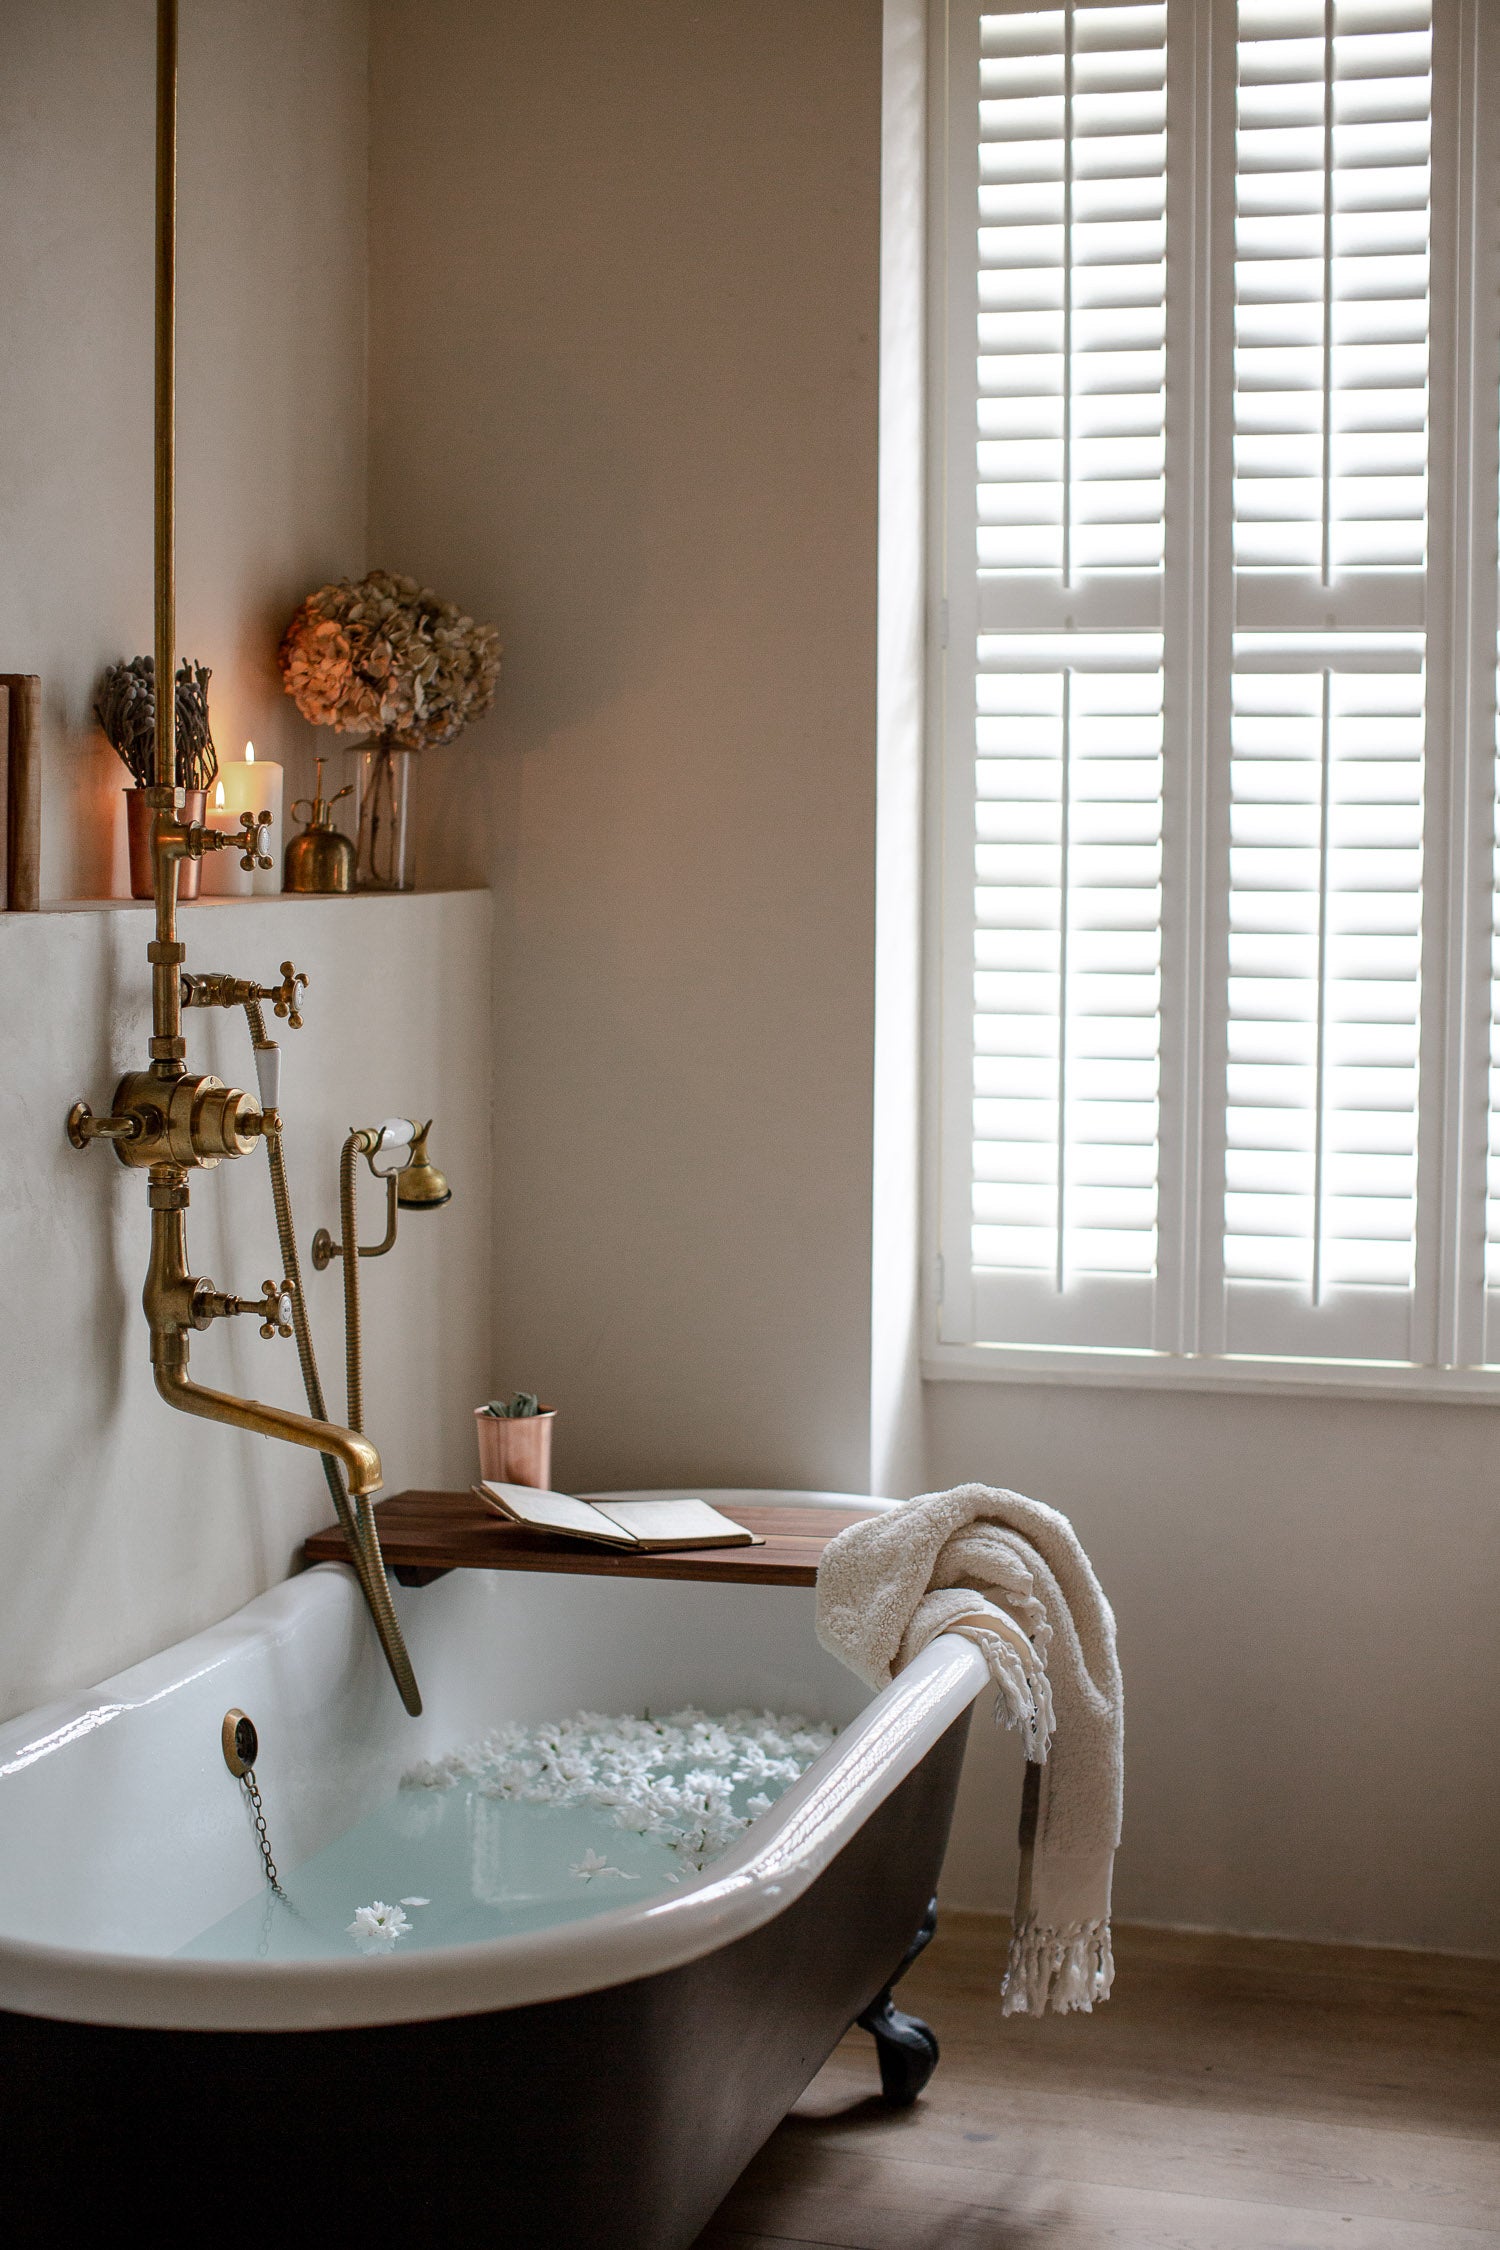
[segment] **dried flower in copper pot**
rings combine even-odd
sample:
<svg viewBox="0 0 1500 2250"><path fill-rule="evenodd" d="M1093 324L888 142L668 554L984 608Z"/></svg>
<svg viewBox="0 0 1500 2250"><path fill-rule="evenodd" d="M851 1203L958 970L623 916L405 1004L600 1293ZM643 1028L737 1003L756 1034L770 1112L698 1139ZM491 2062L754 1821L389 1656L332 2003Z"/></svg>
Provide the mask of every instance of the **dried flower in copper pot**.
<svg viewBox="0 0 1500 2250"><path fill-rule="evenodd" d="M150 655L110 666L103 675L94 704L94 716L137 787L149 787L154 779L156 711L154 660ZM176 673L176 787L206 791L217 775L218 763L211 733L208 698L209 667L183 660Z"/></svg>

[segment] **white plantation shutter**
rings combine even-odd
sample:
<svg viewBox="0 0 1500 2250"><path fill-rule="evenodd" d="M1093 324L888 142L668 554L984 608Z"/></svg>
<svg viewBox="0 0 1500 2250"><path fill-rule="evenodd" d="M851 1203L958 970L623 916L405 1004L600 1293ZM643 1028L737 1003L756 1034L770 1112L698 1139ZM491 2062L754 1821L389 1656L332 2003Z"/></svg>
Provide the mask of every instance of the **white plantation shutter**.
<svg viewBox="0 0 1500 2250"><path fill-rule="evenodd" d="M1425 718L1424 640L1427 491L1432 96L1430 0L1239 0L1235 188L1233 549L1236 621L1286 628L1237 635L1231 691L1229 950L1224 1222L1225 1346L1231 1351L1405 1361L1414 1357L1421 990ZM1344 631L1306 631L1322 607ZM1399 619L1418 631L1369 630Z"/></svg>
<svg viewBox="0 0 1500 2250"><path fill-rule="evenodd" d="M1161 590L1165 524L1166 4L1073 0L1067 5L986 12L978 25L977 241L970 576L956 629L974 654L969 715L972 894L969 1200L965 1252L975 1316L986 1333L1032 1337L1053 1345L1138 1348L1151 1342L1158 1235L1163 777Z"/></svg>
<svg viewBox="0 0 1500 2250"><path fill-rule="evenodd" d="M1497 160L1481 63L1500 43L1477 0L1054 0L1051 6L950 0L941 32L948 104L939 555L942 653L934 719L945 739L942 1081L933 1367L976 1354L1004 1370L1374 1374L1412 1386L1500 1363L1500 876L1494 634L1476 658L1452 592L1464 586L1496 617ZM1473 505L1462 497L1471 459L1491 481ZM1465 195L1489 232L1464 236Z"/></svg>
<svg viewBox="0 0 1500 2250"><path fill-rule="evenodd" d="M1149 1343L1157 1225L1162 875L1161 636L1125 634L981 640L977 728L972 1251L983 1318L1054 1342Z"/></svg>
<svg viewBox="0 0 1500 2250"><path fill-rule="evenodd" d="M1233 683L1224 1260L1229 1351L1409 1358L1415 1278L1424 732L1420 641L1398 650L1387 636L1350 637L1340 650L1242 638Z"/></svg>
<svg viewBox="0 0 1500 2250"><path fill-rule="evenodd" d="M1090 4L985 15L981 29L979 148L978 564L982 570L1053 573L1064 588L1095 571L1160 570L1163 552L1165 243L1165 5Z"/></svg>
<svg viewBox="0 0 1500 2250"><path fill-rule="evenodd" d="M1235 423L1234 560L1242 571L1315 573L1324 587L1370 571L1420 571L1426 559L1431 82L1431 0L1239 0L1235 248Z"/></svg>

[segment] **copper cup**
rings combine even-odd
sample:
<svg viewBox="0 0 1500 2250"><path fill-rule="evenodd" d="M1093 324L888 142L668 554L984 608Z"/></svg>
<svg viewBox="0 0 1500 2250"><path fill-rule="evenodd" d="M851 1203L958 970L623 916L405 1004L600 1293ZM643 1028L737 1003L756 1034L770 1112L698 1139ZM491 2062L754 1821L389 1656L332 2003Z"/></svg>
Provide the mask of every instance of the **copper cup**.
<svg viewBox="0 0 1500 2250"><path fill-rule="evenodd" d="M556 1410L543 1408L533 1416L495 1418L482 1408L476 1410L481 1480L512 1483L535 1489L550 1490L552 1427Z"/></svg>
<svg viewBox="0 0 1500 2250"><path fill-rule="evenodd" d="M150 901L154 896L151 842L154 813L147 800L147 792L137 787L125 790L131 897ZM186 857L179 862L178 897L180 901L192 901L199 896L201 860ZM188 788L176 794L181 817L187 822L202 823L206 812L206 791Z"/></svg>

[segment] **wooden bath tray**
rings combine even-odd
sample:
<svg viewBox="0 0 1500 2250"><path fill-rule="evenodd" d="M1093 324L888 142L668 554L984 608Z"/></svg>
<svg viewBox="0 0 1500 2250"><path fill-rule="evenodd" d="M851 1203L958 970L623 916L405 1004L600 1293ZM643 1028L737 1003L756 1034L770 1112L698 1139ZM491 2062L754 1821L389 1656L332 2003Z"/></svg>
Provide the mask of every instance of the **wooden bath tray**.
<svg viewBox="0 0 1500 2250"><path fill-rule="evenodd" d="M732 1518L765 1538L764 1546L637 1554L554 1538L505 1523L470 1492L409 1490L377 1502L375 1512L385 1564L403 1585L425 1585L455 1567L764 1585L812 1587L824 1548L836 1533L867 1516L871 1510L730 1504ZM347 1560L348 1549L337 1524L306 1540L303 1551L309 1562Z"/></svg>

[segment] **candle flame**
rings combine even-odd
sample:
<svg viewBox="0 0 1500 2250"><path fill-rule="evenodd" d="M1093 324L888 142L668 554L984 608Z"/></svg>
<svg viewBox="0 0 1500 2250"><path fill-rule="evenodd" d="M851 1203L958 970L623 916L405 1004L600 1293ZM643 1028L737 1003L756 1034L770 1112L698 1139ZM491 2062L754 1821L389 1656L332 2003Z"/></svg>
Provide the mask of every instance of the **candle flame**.
<svg viewBox="0 0 1500 2250"><path fill-rule="evenodd" d="M245 759L246 763L254 764L255 760L255 755L253 743L247 741L246 748Z"/></svg>
<svg viewBox="0 0 1500 2250"><path fill-rule="evenodd" d="M215 798L215 808L222 810L225 805L225 791L224 784L221 779L217 784Z"/></svg>

